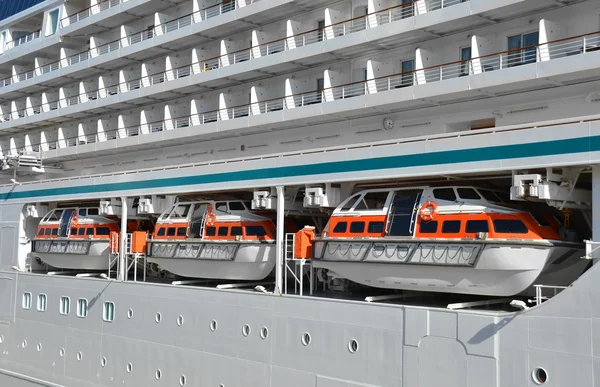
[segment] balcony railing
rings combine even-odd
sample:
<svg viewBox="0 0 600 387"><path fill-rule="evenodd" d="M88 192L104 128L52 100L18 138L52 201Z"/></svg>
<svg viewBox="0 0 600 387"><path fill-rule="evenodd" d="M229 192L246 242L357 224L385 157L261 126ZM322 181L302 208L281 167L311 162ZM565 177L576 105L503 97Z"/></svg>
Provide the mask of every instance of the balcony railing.
<svg viewBox="0 0 600 387"><path fill-rule="evenodd" d="M91 16L121 4L124 0L106 0L85 9L74 14L61 19L61 29L67 26L88 18Z"/></svg>
<svg viewBox="0 0 600 387"><path fill-rule="evenodd" d="M300 47L356 32L379 25L390 23L405 18L414 16L420 0L413 0L413 2L399 5L355 18L330 25L320 29L311 30L300 34L287 37L253 47L227 54L227 60L222 56L209 59L202 62L191 64L195 67L194 72L205 71L248 60ZM118 40L104 44L85 52L88 58L103 55L117 50L127 45L133 45L152 38L160 31L164 34L200 21L217 16L235 9L235 1L221 3L165 23L161 24L150 30L138 31ZM437 4L441 7L447 7L469 0L426 0L433 4ZM64 66L59 60L57 68L52 67L51 72L69 64L67 60ZM6 86L1 80L0 87ZM260 0L252 0L252 4ZM80 57L83 53L75 55Z"/></svg>
<svg viewBox="0 0 600 387"><path fill-rule="evenodd" d="M40 36L40 30L38 30L33 32L19 38L15 40L9 41L5 43L5 50L8 50L39 38Z"/></svg>

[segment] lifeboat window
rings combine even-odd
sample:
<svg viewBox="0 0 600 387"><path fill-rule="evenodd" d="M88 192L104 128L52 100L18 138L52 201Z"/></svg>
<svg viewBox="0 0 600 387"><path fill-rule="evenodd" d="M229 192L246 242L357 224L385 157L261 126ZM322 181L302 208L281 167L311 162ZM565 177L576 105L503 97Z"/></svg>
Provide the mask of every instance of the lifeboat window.
<svg viewBox="0 0 600 387"><path fill-rule="evenodd" d="M340 210L341 211L347 211L351 209L359 196L359 194L353 196L349 199L347 201L342 207Z"/></svg>
<svg viewBox="0 0 600 387"><path fill-rule="evenodd" d="M230 236L242 236L242 227L237 226L233 226L232 228L231 226Z"/></svg>
<svg viewBox="0 0 600 387"><path fill-rule="evenodd" d="M479 189L479 193L488 201L493 202L502 202L502 200L497 196L495 192L492 191Z"/></svg>
<svg viewBox="0 0 600 387"><path fill-rule="evenodd" d="M233 211L241 211L245 210L245 208L242 202L230 202L229 205L229 209Z"/></svg>
<svg viewBox="0 0 600 387"><path fill-rule="evenodd" d="M88 216L89 215L97 215L99 214L99 210L96 208L89 208L91 209L87 209Z"/></svg>
<svg viewBox="0 0 600 387"><path fill-rule="evenodd" d="M470 188L458 188L457 191L461 199L480 200L481 200L481 197L474 189Z"/></svg>
<svg viewBox="0 0 600 387"><path fill-rule="evenodd" d="M379 233L383 232L384 227L384 223L382 222L369 222L367 232L370 233Z"/></svg>
<svg viewBox="0 0 600 387"><path fill-rule="evenodd" d="M190 209L191 205L187 204L189 205L178 205L174 210L171 215L172 218L186 218Z"/></svg>
<svg viewBox="0 0 600 387"><path fill-rule="evenodd" d="M510 233L525 234L529 232L525 224L521 220L515 219L497 219L492 221L493 223L495 232L502 233Z"/></svg>
<svg viewBox="0 0 600 387"><path fill-rule="evenodd" d="M166 228L162 227L158 229L157 236L164 236L165 234L165 229Z"/></svg>
<svg viewBox="0 0 600 387"><path fill-rule="evenodd" d="M218 202L220 203L216 203L215 208L217 211L226 212L227 212L227 203L225 202Z"/></svg>
<svg viewBox="0 0 600 387"><path fill-rule="evenodd" d="M45 231L45 230L44 228L40 228L38 232L38 235L44 235Z"/></svg>
<svg viewBox="0 0 600 387"><path fill-rule="evenodd" d="M253 209L252 208L252 206L251 202L244 202L245 207L249 210Z"/></svg>
<svg viewBox="0 0 600 387"><path fill-rule="evenodd" d="M175 236L176 232L176 228L174 227L170 227L168 228L167 229L167 236Z"/></svg>
<svg viewBox="0 0 600 387"><path fill-rule="evenodd" d="M455 192L453 188L439 188L433 190L433 194L436 199L444 200L449 201L456 201L456 196Z"/></svg>
<svg viewBox="0 0 600 387"><path fill-rule="evenodd" d="M94 228L92 227L88 227L90 228L86 228L86 235L91 236L95 235L94 234Z"/></svg>
<svg viewBox="0 0 600 387"><path fill-rule="evenodd" d="M350 233L363 233L365 228L365 222L359 221L361 222L351 222L350 227Z"/></svg>
<svg viewBox="0 0 600 387"><path fill-rule="evenodd" d="M107 227L98 227L96 230L96 235L110 235L110 229Z"/></svg>
<svg viewBox="0 0 600 387"><path fill-rule="evenodd" d="M461 225L461 221L459 220L450 220L448 221L444 221L442 225L442 233L456 233L460 232Z"/></svg>
<svg viewBox="0 0 600 387"><path fill-rule="evenodd" d="M333 232L336 233L345 233L347 229L347 222L338 222L334 228Z"/></svg>
<svg viewBox="0 0 600 387"><path fill-rule="evenodd" d="M216 228L214 227L208 227L207 226L205 235L208 236L215 236L216 234Z"/></svg>
<svg viewBox="0 0 600 387"><path fill-rule="evenodd" d="M78 214L81 216L86 216L87 214L87 209L79 209Z"/></svg>
<svg viewBox="0 0 600 387"><path fill-rule="evenodd" d="M385 191L383 192L368 192L359 202L355 207L355 210L372 210L383 209L388 197L389 192Z"/></svg>
<svg viewBox="0 0 600 387"><path fill-rule="evenodd" d="M58 235L58 228L54 228L53 230L52 228L52 235L54 236Z"/></svg>
<svg viewBox="0 0 600 387"><path fill-rule="evenodd" d="M45 231L45 235L47 235L47 236L51 234L52 230L51 228L46 228Z"/></svg>
<svg viewBox="0 0 600 387"><path fill-rule="evenodd" d="M260 237L262 236L266 236L266 231L263 226L247 226L246 225L245 230L247 236L256 236Z"/></svg>
<svg viewBox="0 0 600 387"><path fill-rule="evenodd" d="M547 219L542 216L541 214L537 213L530 213L530 214L539 225L545 227L549 227L551 226Z"/></svg>
<svg viewBox="0 0 600 387"><path fill-rule="evenodd" d="M78 235L81 236L85 235L85 228L79 228L78 231Z"/></svg>
<svg viewBox="0 0 600 387"><path fill-rule="evenodd" d="M420 233L436 233L438 228L438 223L437 221L433 221L425 222L424 221L420 223L419 229Z"/></svg>
<svg viewBox="0 0 600 387"><path fill-rule="evenodd" d="M187 232L186 228L184 227L179 227L181 228L177 228L177 236L186 236Z"/></svg>
<svg viewBox="0 0 600 387"><path fill-rule="evenodd" d="M218 230L218 236L227 236L228 234L228 227L219 227Z"/></svg>
<svg viewBox="0 0 600 387"><path fill-rule="evenodd" d="M70 235L76 235L77 233L77 228L71 228Z"/></svg>
<svg viewBox="0 0 600 387"><path fill-rule="evenodd" d="M466 222L466 233L468 233L489 232L489 226L487 220L470 220Z"/></svg>

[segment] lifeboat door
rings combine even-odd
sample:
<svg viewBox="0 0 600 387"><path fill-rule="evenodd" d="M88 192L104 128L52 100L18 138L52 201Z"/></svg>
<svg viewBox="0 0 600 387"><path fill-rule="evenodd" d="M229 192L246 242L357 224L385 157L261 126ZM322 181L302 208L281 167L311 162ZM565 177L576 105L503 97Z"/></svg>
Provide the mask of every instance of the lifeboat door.
<svg viewBox="0 0 600 387"><path fill-rule="evenodd" d="M422 194L422 190L401 190L395 192L389 212L387 226L386 235L391 236L412 236L414 232L414 228L416 223L416 215L418 211L419 203Z"/></svg>
<svg viewBox="0 0 600 387"><path fill-rule="evenodd" d="M204 227L207 213L208 209L208 203L199 203L194 205L194 208L191 216L189 226L190 224L189 234L188 234L190 238L202 238L204 234Z"/></svg>
<svg viewBox="0 0 600 387"><path fill-rule="evenodd" d="M72 209L67 209L63 211L60 221L59 228L59 237L68 237L68 236L70 229L71 220L74 214L74 210Z"/></svg>

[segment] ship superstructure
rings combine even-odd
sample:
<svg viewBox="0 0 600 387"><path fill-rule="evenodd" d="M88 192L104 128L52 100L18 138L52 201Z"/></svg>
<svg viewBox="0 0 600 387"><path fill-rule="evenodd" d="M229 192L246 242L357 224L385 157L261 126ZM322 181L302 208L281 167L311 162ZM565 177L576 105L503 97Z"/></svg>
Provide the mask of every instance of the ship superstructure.
<svg viewBox="0 0 600 387"><path fill-rule="evenodd" d="M0 385L260 386L594 386L596 369L598 266L600 166L600 4L595 0L226 0L49 0L22 2L23 11L0 9L0 46Z"/></svg>

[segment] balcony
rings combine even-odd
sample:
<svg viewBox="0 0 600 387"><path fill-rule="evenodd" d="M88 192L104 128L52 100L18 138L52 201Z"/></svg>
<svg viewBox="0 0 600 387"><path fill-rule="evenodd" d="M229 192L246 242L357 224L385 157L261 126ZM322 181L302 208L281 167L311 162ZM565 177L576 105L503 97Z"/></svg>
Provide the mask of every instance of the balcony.
<svg viewBox="0 0 600 387"><path fill-rule="evenodd" d="M425 67L408 72L370 78L365 81L337 84L329 70L325 71L325 88L319 90L296 89L289 78L285 84L260 90L260 86L251 87L250 101L243 102L248 91L241 90L224 94L209 101L193 100L189 105L166 105L164 112L156 113L156 109L143 110L141 116L120 116L119 122L101 119L97 128L91 126L82 129L72 127L70 130L47 131L37 135L29 134L33 151L44 151L44 158L55 158L83 152L100 152L123 147L149 146L150 144L168 145L169 142L204 138L230 130L240 134L250 128L279 128L284 122L286 126L323 123L340 117L351 118L387 111L400 111L414 106L429 106L454 101L477 100L495 95L510 94L511 90L543 88L558 83L578 82L581 79L597 78L600 69L600 33L587 34L513 50L503 51L463 61ZM3 115L4 120L17 120L32 110L31 103L19 106ZM124 117L135 124L128 125ZM259 94L267 97L261 100L258 99Z"/></svg>

